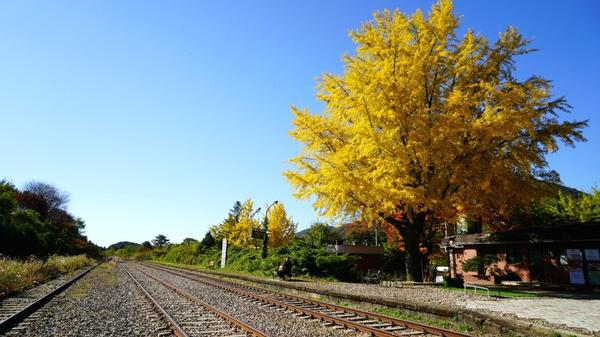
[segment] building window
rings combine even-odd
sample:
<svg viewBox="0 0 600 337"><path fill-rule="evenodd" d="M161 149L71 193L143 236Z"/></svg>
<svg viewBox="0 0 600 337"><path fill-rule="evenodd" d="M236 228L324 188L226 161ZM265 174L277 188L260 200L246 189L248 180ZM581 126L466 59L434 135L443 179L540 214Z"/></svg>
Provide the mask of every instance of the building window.
<svg viewBox="0 0 600 337"><path fill-rule="evenodd" d="M506 254L506 259L507 263L511 264L515 264L522 263L523 261L523 255L521 251L517 250L508 250Z"/></svg>

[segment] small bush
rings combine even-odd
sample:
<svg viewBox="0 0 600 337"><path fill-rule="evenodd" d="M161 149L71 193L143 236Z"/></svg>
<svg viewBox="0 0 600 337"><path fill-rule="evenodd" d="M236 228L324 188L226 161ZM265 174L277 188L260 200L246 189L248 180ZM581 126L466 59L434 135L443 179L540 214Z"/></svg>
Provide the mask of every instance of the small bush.
<svg viewBox="0 0 600 337"><path fill-rule="evenodd" d="M483 274L485 274L486 269L498 261L498 259L495 255L487 254L483 256L476 256L463 262L463 271L468 272L477 272ZM495 269L490 267L490 272L495 275Z"/></svg>
<svg viewBox="0 0 600 337"><path fill-rule="evenodd" d="M464 283L463 279L459 278L445 278L444 281L444 286L446 287L463 288Z"/></svg>

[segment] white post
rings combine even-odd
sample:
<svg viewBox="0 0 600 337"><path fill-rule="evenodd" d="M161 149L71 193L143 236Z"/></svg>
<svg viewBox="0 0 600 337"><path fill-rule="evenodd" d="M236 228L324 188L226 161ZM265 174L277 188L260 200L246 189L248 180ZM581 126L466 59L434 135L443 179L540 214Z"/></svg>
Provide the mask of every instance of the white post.
<svg viewBox="0 0 600 337"><path fill-rule="evenodd" d="M221 268L224 268L226 264L227 250L227 239L223 238L222 243L221 262Z"/></svg>

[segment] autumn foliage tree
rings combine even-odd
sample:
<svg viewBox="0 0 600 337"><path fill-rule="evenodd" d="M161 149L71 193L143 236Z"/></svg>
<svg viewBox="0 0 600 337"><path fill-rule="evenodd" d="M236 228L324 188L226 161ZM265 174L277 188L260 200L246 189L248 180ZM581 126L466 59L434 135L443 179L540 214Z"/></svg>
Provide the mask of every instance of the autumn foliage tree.
<svg viewBox="0 0 600 337"><path fill-rule="evenodd" d="M286 213L283 203L276 203L269 212L269 218L268 231L269 239L268 244L270 248L276 248L291 243L294 239L297 225Z"/></svg>
<svg viewBox="0 0 600 337"><path fill-rule="evenodd" d="M95 257L99 256L99 249L83 235L85 227L84 221L67 212L68 194L49 184L37 182L28 183L22 191L18 190L14 185L4 180L0 180L0 255L5 255L13 257L25 257L31 255L42 257L52 254L61 254L65 255L86 253Z"/></svg>
<svg viewBox="0 0 600 337"><path fill-rule="evenodd" d="M253 245L254 243L250 238L250 233L251 229L260 227L258 221L254 218L255 212L252 199L248 199L242 203L236 202L233 207L228 216L219 224L211 227L210 231L214 238L218 240L223 238L227 239L230 244L237 247L248 247Z"/></svg>
<svg viewBox="0 0 600 337"><path fill-rule="evenodd" d="M419 244L432 224L440 220L451 220L462 214L484 219L491 214L508 214L516 208L528 207L542 191L540 181L547 169L546 154L557 150L560 142L571 145L584 140L581 131L587 122L559 120L559 113L568 111L569 106L564 98L553 96L551 82L535 75L521 80L515 76L515 57L530 53L529 42L511 26L493 43L469 30L461 37L457 36L459 18L452 13L453 6L450 0L440 0L426 16L419 10L411 16L397 11L376 12L372 20L350 34L356 46L355 55L344 55L344 71L342 75L324 74L319 82L318 99L325 103L324 111L316 114L292 106L295 117L291 136L303 144L302 152L291 160L296 168L284 173L295 189L295 196L304 199L314 198L314 207L327 216L355 216L371 221L385 220L397 228L404 240L408 280L421 280Z"/></svg>

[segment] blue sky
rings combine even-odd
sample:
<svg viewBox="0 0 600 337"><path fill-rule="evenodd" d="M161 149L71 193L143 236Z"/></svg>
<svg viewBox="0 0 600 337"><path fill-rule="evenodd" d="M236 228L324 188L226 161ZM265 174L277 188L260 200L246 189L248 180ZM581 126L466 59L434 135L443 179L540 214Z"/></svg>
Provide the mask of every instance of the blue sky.
<svg viewBox="0 0 600 337"><path fill-rule="evenodd" d="M175 243L186 237L202 238L209 226L222 220L235 200L253 198L258 207L277 199L283 202L302 230L318 218L308 202L294 200L281 172L287 167L286 160L298 153L300 146L287 135L291 127L290 104L319 110L321 106L314 98L316 78L323 72L341 72L341 55L354 49L347 32L370 18L374 10L397 7L410 13L419 7L428 11L431 1L116 1L15 1L0 1L0 142L2 149L0 176L20 186L32 179L51 183L71 193L70 211L87 221L86 233L92 241L104 246L123 240L142 242L164 232ZM493 39L510 24L518 28L540 51L516 60L521 76L536 74L554 81L556 95L565 95L574 109L568 119L590 119L585 135L590 140L574 149L564 148L549 157L550 167L559 171L565 184L587 191L599 181L600 120L598 116L600 33L600 2L591 1L457 1L455 12L462 16L461 31L469 27Z"/></svg>

